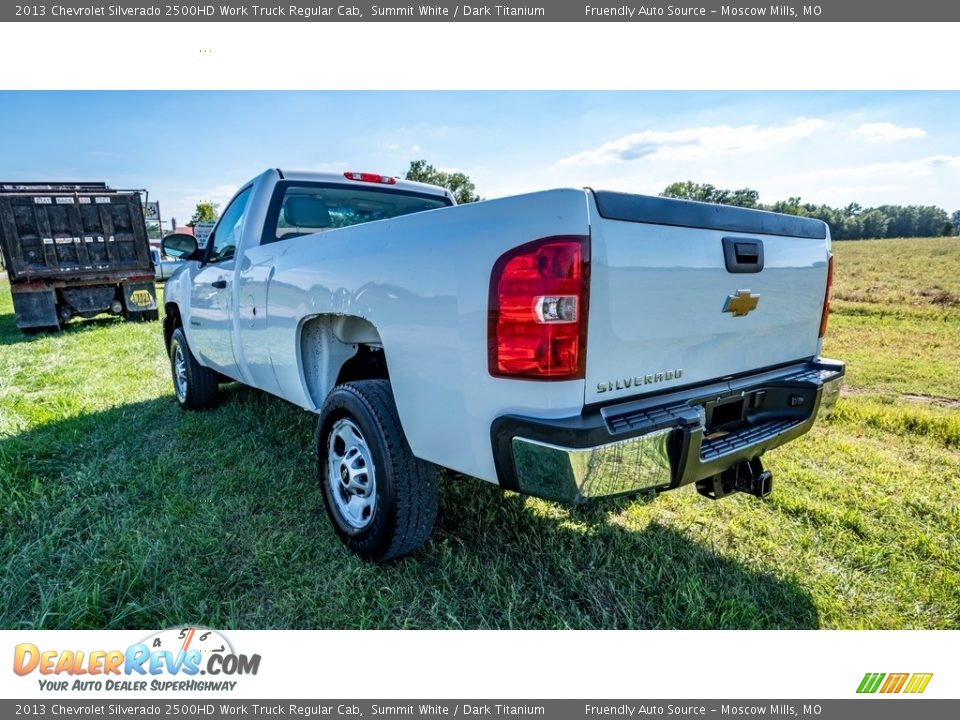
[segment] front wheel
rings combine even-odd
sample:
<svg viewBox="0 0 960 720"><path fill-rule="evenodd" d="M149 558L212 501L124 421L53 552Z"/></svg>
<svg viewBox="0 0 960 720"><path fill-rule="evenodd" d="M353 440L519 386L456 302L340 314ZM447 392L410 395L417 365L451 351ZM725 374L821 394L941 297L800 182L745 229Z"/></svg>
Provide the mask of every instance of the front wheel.
<svg viewBox="0 0 960 720"><path fill-rule="evenodd" d="M366 559L383 562L412 553L426 542L435 523L438 506L437 467L413 456L400 424L389 382L385 380L366 380L343 384L334 389L327 398L318 421L317 440L318 476L326 509L337 534L350 550Z"/></svg>
<svg viewBox="0 0 960 720"><path fill-rule="evenodd" d="M190 351L183 328L178 326L173 332L170 344L170 364L176 398L182 408L192 410L204 409L214 406L217 398L217 373L200 365Z"/></svg>

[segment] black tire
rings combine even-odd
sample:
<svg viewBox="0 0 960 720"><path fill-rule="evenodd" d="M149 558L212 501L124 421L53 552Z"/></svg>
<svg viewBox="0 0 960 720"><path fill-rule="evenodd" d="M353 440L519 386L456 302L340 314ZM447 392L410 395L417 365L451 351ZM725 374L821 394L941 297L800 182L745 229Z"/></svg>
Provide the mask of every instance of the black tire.
<svg viewBox="0 0 960 720"><path fill-rule="evenodd" d="M327 398L318 421L316 439L318 476L327 513L337 534L350 550L364 559L383 562L407 555L419 549L431 534L438 511L438 474L436 465L417 459L412 453L401 426L388 380L362 380L343 384L335 388ZM363 448L354 464L361 476L366 472L367 480L359 492L343 486L345 467L350 451L343 444L343 432L352 432L350 425L358 431L356 448ZM357 513L351 519L348 499L368 503L369 514ZM370 481L375 489L369 491Z"/></svg>
<svg viewBox="0 0 960 720"><path fill-rule="evenodd" d="M192 410L206 409L216 404L218 388L216 372L200 365L193 356L188 344L182 326L174 330L170 344L170 364L176 399L182 408ZM182 378L178 378L178 362L182 362Z"/></svg>

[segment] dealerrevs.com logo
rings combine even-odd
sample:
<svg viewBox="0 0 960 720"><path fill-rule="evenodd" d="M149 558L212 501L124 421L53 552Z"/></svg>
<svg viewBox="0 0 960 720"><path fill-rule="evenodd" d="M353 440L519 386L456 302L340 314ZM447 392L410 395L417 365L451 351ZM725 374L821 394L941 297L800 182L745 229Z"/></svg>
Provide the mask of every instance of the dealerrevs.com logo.
<svg viewBox="0 0 960 720"><path fill-rule="evenodd" d="M932 673L868 673L864 675L857 689L857 694L871 694L875 693L888 694L919 694L924 692L933 677Z"/></svg>
<svg viewBox="0 0 960 720"><path fill-rule="evenodd" d="M117 691L121 692L164 691L233 691L237 684L236 676L257 675L262 656L236 653L222 633L201 627L176 627L153 635L122 650L45 649L31 643L21 643L15 646L13 669L18 676L29 676L36 673L40 689L47 691Z"/></svg>

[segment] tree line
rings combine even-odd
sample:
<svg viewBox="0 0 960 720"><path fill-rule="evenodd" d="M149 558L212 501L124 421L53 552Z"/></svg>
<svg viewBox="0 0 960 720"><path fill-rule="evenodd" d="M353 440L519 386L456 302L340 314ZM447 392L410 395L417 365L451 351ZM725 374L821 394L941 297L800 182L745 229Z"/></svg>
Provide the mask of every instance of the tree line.
<svg viewBox="0 0 960 720"><path fill-rule="evenodd" d="M935 237L960 235L960 209L949 215L944 209L934 206L908 205L886 205L866 208L855 202L840 209L823 204L802 203L800 196L769 204L760 203L758 191L748 188L731 190L716 187L710 184L682 181L667 185L661 196L752 208L818 219L829 224L832 239L843 240L852 239L911 237ZM423 160L410 161L403 178L442 186L452 190L458 205L481 200L471 179L464 172L440 170ZM197 203L196 211L188 224L192 227L198 222L217 219L218 205L210 202Z"/></svg>
<svg viewBox="0 0 960 720"><path fill-rule="evenodd" d="M759 192L749 188L731 190L689 181L668 184L661 196L740 206L818 219L828 223L832 238L837 240L877 238L953 236L960 234L960 209L950 216L944 209L934 206L908 205L885 205L866 208L857 203L852 203L840 209L824 204L803 203L798 196L767 205L759 202Z"/></svg>

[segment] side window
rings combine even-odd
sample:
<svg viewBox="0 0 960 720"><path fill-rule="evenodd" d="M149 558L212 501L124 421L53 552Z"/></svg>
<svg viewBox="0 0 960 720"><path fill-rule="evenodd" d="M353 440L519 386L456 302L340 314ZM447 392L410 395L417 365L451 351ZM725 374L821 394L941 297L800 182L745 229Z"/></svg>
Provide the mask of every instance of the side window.
<svg viewBox="0 0 960 720"><path fill-rule="evenodd" d="M212 244L207 262L217 262L231 258L235 255L236 247L240 240L240 233L248 201L253 188L249 187L234 198L221 217L214 231L211 241Z"/></svg>

